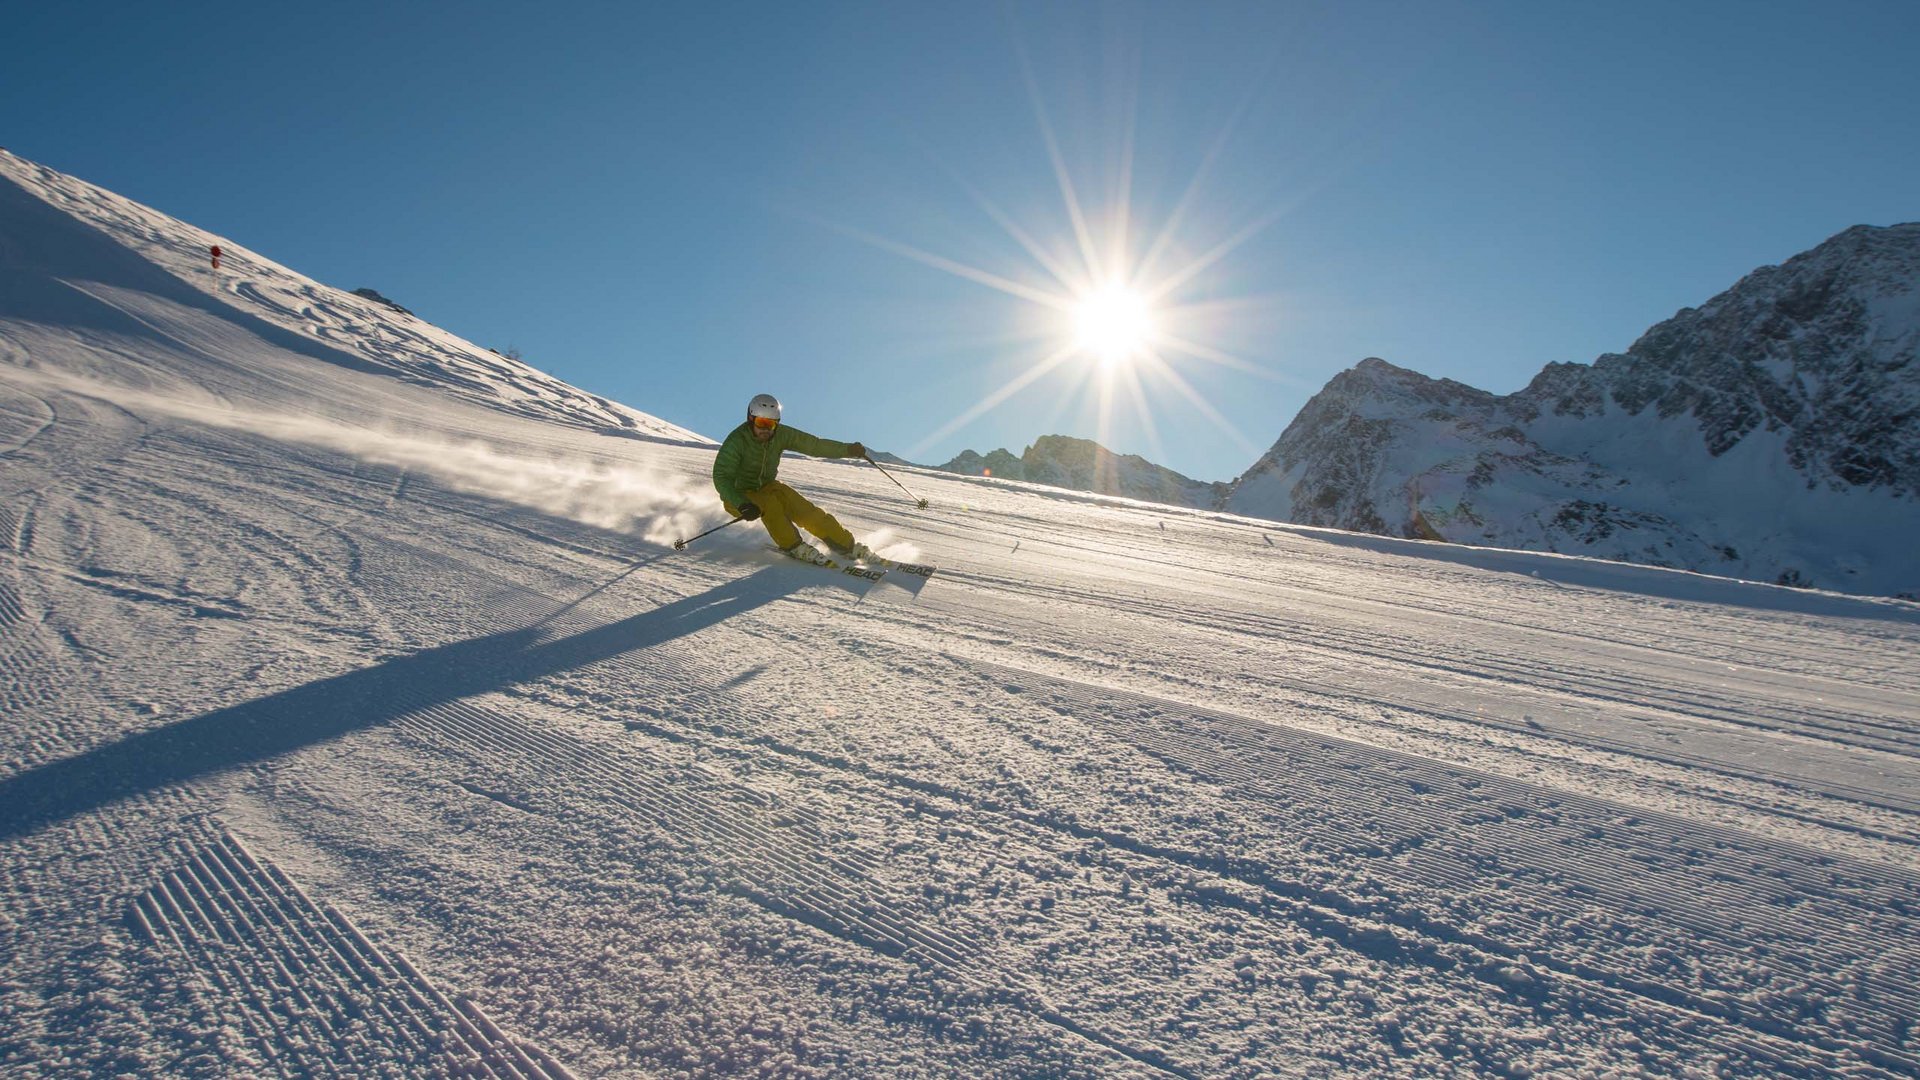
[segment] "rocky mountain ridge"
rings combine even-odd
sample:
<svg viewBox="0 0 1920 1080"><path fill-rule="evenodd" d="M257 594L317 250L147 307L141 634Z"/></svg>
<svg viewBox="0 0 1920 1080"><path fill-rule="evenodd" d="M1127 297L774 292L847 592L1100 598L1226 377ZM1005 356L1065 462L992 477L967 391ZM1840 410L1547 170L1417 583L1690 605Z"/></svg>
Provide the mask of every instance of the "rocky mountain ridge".
<svg viewBox="0 0 1920 1080"><path fill-rule="evenodd" d="M963 475L988 476L1182 506L1213 507L1226 495L1226 484L1195 480L1132 454L1120 455L1094 441L1062 435L1041 436L1018 457L1002 447L983 455L968 449L937 469Z"/></svg>
<svg viewBox="0 0 1920 1080"><path fill-rule="evenodd" d="M1449 380L1435 380L1372 357L1335 378L1307 404L1269 452L1232 484L1223 508L1252 516L1392 535L1585 555L1847 591L1896 594L1920 591L1920 563L1913 538L1920 524L1920 224L1852 228L1784 264L1757 269L1723 294L1654 326L1624 353L1603 355L1592 364L1552 363L1520 391L1503 397Z"/></svg>

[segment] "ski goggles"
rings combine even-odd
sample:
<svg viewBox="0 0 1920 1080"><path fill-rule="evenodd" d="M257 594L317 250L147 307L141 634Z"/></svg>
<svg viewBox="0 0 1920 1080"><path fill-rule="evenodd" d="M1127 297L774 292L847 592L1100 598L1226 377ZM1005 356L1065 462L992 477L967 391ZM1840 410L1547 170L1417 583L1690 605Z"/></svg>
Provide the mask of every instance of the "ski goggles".
<svg viewBox="0 0 1920 1080"><path fill-rule="evenodd" d="M775 418L767 417L751 417L751 422L754 428L758 430L772 430L778 426L779 420Z"/></svg>

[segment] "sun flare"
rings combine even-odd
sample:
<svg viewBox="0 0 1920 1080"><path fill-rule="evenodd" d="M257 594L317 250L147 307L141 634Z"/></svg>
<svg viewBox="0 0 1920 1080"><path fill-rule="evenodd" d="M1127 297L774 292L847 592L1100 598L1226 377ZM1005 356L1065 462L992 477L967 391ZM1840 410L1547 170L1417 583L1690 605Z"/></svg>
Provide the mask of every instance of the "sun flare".
<svg viewBox="0 0 1920 1080"><path fill-rule="evenodd" d="M1074 346L1093 357L1107 369L1124 366L1149 349L1155 339L1156 323L1151 305L1141 293L1124 285L1115 284L1095 290L1081 297L1072 312Z"/></svg>
<svg viewBox="0 0 1920 1080"><path fill-rule="evenodd" d="M1035 358L988 388L980 398L926 433L909 451L923 454L1031 387L1040 387L1057 401L1056 415L1079 403L1097 441L1142 435L1156 452L1164 453L1154 414L1177 400L1253 456L1262 452L1187 374L1197 366L1274 379L1280 374L1218 345L1220 336L1245 334L1240 318L1260 315L1272 300L1222 295L1216 268L1284 215L1285 204L1240 225L1202 220L1205 183L1240 118L1231 121L1169 206L1134 199L1136 134L1130 114L1114 148L1115 171L1098 202L1088 203L1046 109L1032 65L1022 49L1019 61L1047 162L1057 184L1063 216L1040 229L949 168L949 174L1027 260L981 265L849 225L830 222L834 228L866 244L1031 304L995 341L1035 349Z"/></svg>

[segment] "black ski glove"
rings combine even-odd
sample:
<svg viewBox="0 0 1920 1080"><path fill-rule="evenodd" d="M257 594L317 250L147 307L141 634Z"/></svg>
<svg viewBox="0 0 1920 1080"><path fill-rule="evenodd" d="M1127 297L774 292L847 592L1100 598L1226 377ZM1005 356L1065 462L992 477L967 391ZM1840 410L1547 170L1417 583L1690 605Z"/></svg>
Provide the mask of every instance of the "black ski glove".
<svg viewBox="0 0 1920 1080"><path fill-rule="evenodd" d="M739 506L739 517L744 520L751 521L759 519L761 515L761 510L756 504L750 501L746 501Z"/></svg>
<svg viewBox="0 0 1920 1080"><path fill-rule="evenodd" d="M862 442L853 442L848 445L848 456L859 458L863 458L867 456L867 450Z"/></svg>

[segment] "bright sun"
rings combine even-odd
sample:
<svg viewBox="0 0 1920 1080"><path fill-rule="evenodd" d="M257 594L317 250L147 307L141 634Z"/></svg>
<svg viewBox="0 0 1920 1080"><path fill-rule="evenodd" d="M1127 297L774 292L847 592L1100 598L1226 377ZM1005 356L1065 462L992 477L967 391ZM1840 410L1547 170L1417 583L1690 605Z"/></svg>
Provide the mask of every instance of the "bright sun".
<svg viewBox="0 0 1920 1080"><path fill-rule="evenodd" d="M1115 284L1083 295L1073 308L1074 342L1077 348L1095 357L1103 368L1112 369L1124 366L1147 350L1155 336L1155 321L1151 306L1145 297L1129 287Z"/></svg>
<svg viewBox="0 0 1920 1080"><path fill-rule="evenodd" d="M922 454L1036 384L1058 397L1058 411L1080 401L1099 441L1121 438L1119 414L1131 406L1128 434L1142 434L1158 448L1159 438L1153 415L1160 402L1178 397L1254 456L1261 452L1182 372L1197 363L1270 378L1273 373L1208 341L1244 310L1265 312L1266 299L1221 295L1212 269L1283 216L1288 203L1236 228L1229 220L1197 227L1190 219L1203 215L1204 182L1215 159L1210 151L1175 204L1165 210L1133 203L1135 133L1131 122L1118 135L1117 173L1104 191L1109 202L1088 205L1074 179L1023 52L1022 65L1038 128L1059 190L1065 219L1036 231L955 174L977 205L1031 261L1012 271L977 265L856 228L837 226L840 230L878 248L1034 305L1039 311L1022 311L1003 337L1018 346L1041 345L1046 352L988 388L980 398L925 435L911 450ZM1226 146L1232 125L1218 136L1215 152ZM1192 297L1204 288L1205 301Z"/></svg>

